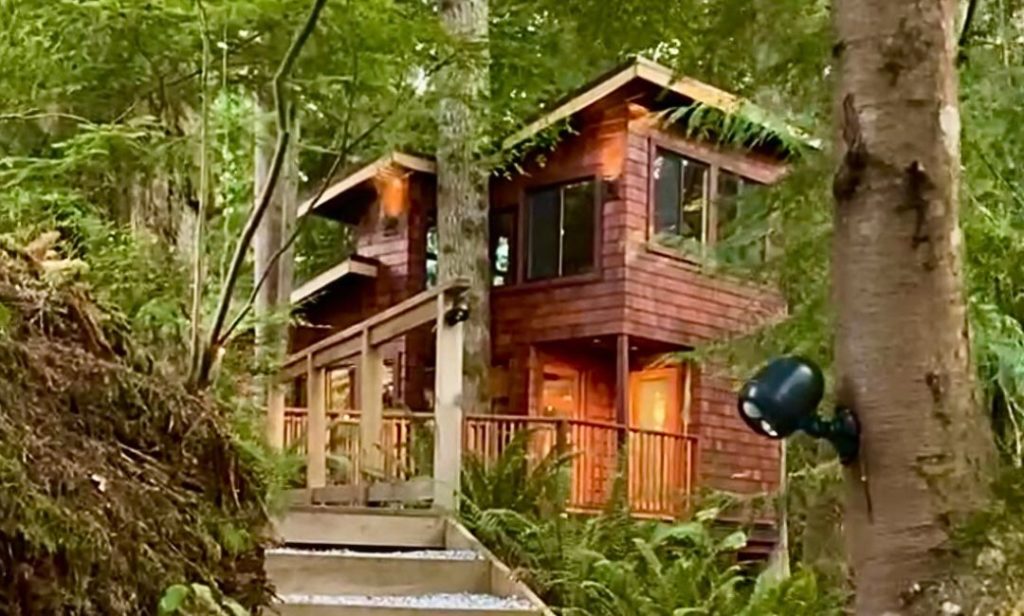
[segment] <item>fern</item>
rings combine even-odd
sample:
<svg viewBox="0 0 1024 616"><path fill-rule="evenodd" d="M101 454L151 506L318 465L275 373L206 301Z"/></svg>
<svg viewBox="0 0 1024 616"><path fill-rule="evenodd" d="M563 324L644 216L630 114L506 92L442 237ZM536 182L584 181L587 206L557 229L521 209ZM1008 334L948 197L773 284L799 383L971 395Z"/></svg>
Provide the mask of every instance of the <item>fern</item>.
<svg viewBox="0 0 1024 616"><path fill-rule="evenodd" d="M757 614L840 615L844 597L821 591L812 572L802 570L782 584L755 577L737 562L737 553L746 543L746 534L734 528L724 531L714 525L720 509L701 510L691 520L669 524L631 519L623 479L617 478L609 506L598 516L577 516L563 510L567 470L573 455L551 454L538 461L530 460L530 432L518 433L491 465L472 458L464 465L462 520L497 556L514 567L518 575L564 616L663 616Z"/></svg>

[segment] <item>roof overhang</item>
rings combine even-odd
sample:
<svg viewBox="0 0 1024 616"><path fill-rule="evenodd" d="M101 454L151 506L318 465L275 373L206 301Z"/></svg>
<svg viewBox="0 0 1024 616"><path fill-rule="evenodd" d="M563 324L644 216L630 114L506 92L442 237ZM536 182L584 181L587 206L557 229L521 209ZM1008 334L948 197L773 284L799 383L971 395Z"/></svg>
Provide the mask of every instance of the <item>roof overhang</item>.
<svg viewBox="0 0 1024 616"><path fill-rule="evenodd" d="M608 76L602 78L504 140L502 146L506 150L513 148L548 128L568 118L601 100L635 80L646 82L667 91L680 95L697 103L728 114L735 114L751 103L745 99L695 79L679 75L669 68L644 58L637 58L627 66ZM785 130L814 148L814 143L801 131L785 124Z"/></svg>
<svg viewBox="0 0 1024 616"><path fill-rule="evenodd" d="M314 197L309 199L300 205L297 214L300 218L339 197L350 190L372 180L387 169L395 167L411 171L436 174L436 165L434 161L427 158L399 152L393 152L363 167L339 181L329 186L318 198Z"/></svg>
<svg viewBox="0 0 1024 616"><path fill-rule="evenodd" d="M293 291L290 296L290 302L293 307L307 302L332 286L346 278L359 277L371 279L377 277L378 271L377 264L367 260L356 258L351 258L342 262L314 277Z"/></svg>

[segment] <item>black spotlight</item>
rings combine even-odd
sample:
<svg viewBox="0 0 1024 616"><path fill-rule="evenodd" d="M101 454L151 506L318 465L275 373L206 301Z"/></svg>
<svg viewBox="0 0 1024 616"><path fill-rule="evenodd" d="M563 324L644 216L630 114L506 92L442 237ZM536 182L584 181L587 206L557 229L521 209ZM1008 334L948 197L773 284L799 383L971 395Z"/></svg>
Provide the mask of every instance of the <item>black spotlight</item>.
<svg viewBox="0 0 1024 616"><path fill-rule="evenodd" d="M824 381L820 368L808 360L798 357L783 357L772 360L750 380L744 384L739 393L738 411L741 417L754 432L773 439L784 439L799 430L817 438L824 438L833 444L843 464L848 464L856 459L859 447L859 424L853 411L843 408L837 408L832 418L824 418L816 411L824 392Z"/></svg>
<svg viewBox="0 0 1024 616"><path fill-rule="evenodd" d="M452 326L467 320L469 316L469 312L468 301L465 295L460 295L453 303L452 307L445 312L444 318L447 325Z"/></svg>

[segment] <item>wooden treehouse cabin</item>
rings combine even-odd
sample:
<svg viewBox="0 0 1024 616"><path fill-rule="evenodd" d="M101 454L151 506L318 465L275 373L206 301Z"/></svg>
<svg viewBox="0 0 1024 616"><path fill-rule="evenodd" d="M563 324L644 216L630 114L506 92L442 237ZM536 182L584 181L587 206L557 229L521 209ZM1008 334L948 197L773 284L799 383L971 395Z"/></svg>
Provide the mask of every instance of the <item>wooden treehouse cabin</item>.
<svg viewBox="0 0 1024 616"><path fill-rule="evenodd" d="M462 455L493 461L519 432L529 431L529 455L541 457L557 447L572 453L570 507L578 511L595 511L607 503L620 462L632 511L640 516L669 517L681 512L696 489L709 488L745 494L770 493L779 482L780 445L754 436L736 416L734 383L722 371L681 360L682 353L698 345L747 331L783 314L786 306L774 291L715 273L710 248L725 240L739 208L736 193L778 181L787 170L783 148L770 138L749 146L720 146L687 130L686 115L672 124L663 112L694 104L724 112L736 111L742 102L729 94L642 59L605 76L570 97L504 143L521 152L516 172L494 173L490 187L490 233L492 264L492 408L460 410L461 328L451 308L459 301L460 283L436 284L436 184L433 160L395 152L333 183L318 201L304 203L299 216L323 216L347 225L356 238L353 254L295 290L291 301L303 324L291 330L290 355L281 374L282 392L272 407L272 436L278 443L308 451L308 485L334 501L428 499L451 504ZM535 136L562 131L554 147L530 148Z"/></svg>

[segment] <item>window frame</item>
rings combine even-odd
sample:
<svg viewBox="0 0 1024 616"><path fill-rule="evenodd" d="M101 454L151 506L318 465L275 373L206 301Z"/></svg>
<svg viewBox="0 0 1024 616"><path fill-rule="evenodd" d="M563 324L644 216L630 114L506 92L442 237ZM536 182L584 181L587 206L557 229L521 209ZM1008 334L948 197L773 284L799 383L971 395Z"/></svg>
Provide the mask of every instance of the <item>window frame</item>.
<svg viewBox="0 0 1024 616"><path fill-rule="evenodd" d="M523 186L520 192L516 230L517 234L516 248L517 248L515 283L498 288L550 286L558 285L593 279L600 276L602 268L601 260L603 236L602 231L603 205L601 180L597 174L581 174L553 182L549 181ZM533 279L529 279L530 237L529 198L531 194L555 188L559 188L588 181L592 185L593 211L593 221L592 266L588 271L572 274ZM559 270L563 266L559 262Z"/></svg>
<svg viewBox="0 0 1024 616"><path fill-rule="evenodd" d="M647 217L646 226L647 246L650 251L670 256L688 262L700 265L707 262L709 250L718 244L718 197L719 175L723 172L727 172L738 177L741 181L754 186L765 186L769 182L741 172L738 165L722 165L721 156L703 156L675 140L650 135L648 139L648 148ZM654 167L660 150L707 165L709 177L706 182L706 194L703 209L701 248L698 255L686 254L658 242L658 234L655 230L657 189Z"/></svg>
<svg viewBox="0 0 1024 616"><path fill-rule="evenodd" d="M653 141L650 152L650 161L648 169L649 177L649 187L647 235L649 240L657 241L658 232L656 230L657 180L654 174L654 166L660 151L664 151L684 159L692 160L707 167L706 177L702 187L703 195L701 227L699 242L703 253L705 247L709 245L712 226L712 204L717 193L717 184L718 166L711 162L691 155ZM680 181L682 182L683 176L681 172ZM682 194L682 185L679 192Z"/></svg>

